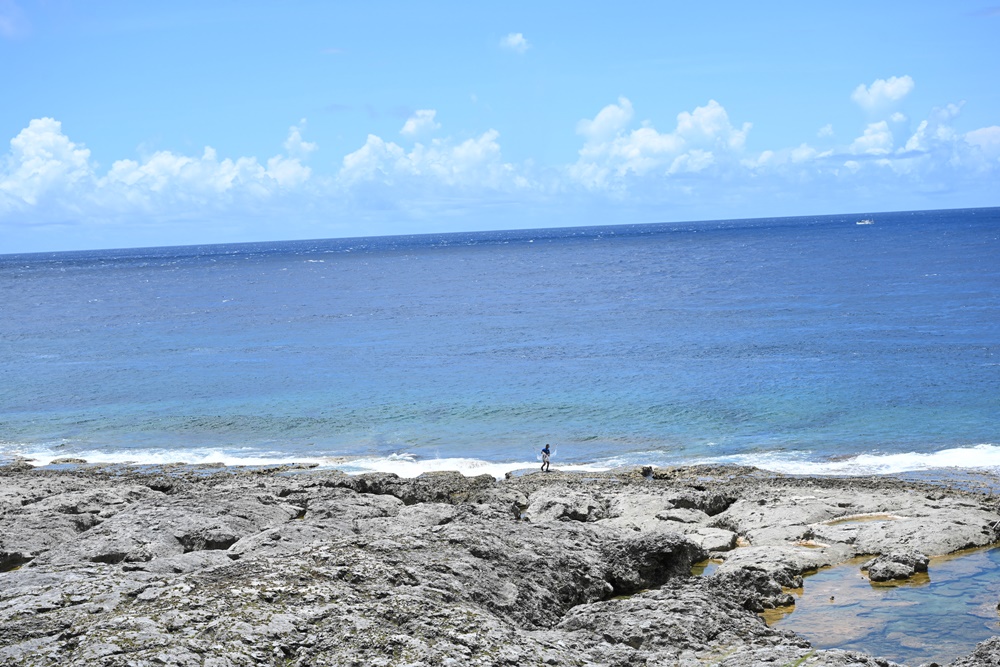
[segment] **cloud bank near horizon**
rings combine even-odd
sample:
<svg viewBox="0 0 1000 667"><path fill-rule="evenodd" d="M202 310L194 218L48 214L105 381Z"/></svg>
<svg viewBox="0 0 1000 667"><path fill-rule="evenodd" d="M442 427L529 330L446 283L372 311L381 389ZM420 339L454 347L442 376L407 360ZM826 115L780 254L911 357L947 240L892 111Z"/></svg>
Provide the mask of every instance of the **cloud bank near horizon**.
<svg viewBox="0 0 1000 667"><path fill-rule="evenodd" d="M907 75L859 85L849 97L872 116L859 134L837 143L832 126L818 124L813 143L751 150L752 120L733 121L723 105L714 99L691 110L679 111L674 127L658 129L648 120L639 121L631 100L623 96L575 124L581 143L577 155L563 164L515 163L504 159L499 131L491 128L461 140L444 132L433 108L414 112L399 130L399 141L370 134L361 146L343 156L322 155L322 147L308 141L305 119L287 129L283 152L265 159L250 156L224 157L207 145L199 156L160 151L139 157L122 157L103 169L82 141L66 135L58 118L35 118L11 140L9 152L0 158L0 228L23 235L55 225L74 228L127 226L139 232L147 226L151 244L161 237L171 243L171 227L218 225L220 238L239 220L296 216L302 226L279 228L298 237L407 232L391 224L445 217L461 229L461 215L482 217L487 210L508 214L529 209L605 211L616 205L645 218L634 222L731 217L753 200L768 198L803 204L834 201L915 202L915 208L940 198L949 208L965 194L977 205L996 205L995 187L1000 170L1000 125L959 132L955 126L963 105L951 104L932 110L924 120L912 121L897 109L916 83ZM603 224L598 220L569 220L564 224ZM870 195L876 191L894 195L880 200Z"/></svg>

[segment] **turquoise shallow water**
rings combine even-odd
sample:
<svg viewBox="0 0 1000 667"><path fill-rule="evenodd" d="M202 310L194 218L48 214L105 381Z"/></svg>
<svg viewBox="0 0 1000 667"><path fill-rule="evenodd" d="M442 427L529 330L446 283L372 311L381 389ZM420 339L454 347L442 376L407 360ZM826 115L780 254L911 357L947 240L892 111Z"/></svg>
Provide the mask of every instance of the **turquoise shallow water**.
<svg viewBox="0 0 1000 667"><path fill-rule="evenodd" d="M879 214L874 225L856 225L854 216L525 231L31 255L0 255L0 458L78 456L97 461L313 461L354 470L385 469L410 474L439 467L495 473L533 463L543 442L553 443L557 468L734 460L792 472L881 472L954 466L1000 466L996 418L1000 403L1000 209Z"/></svg>
<svg viewBox="0 0 1000 667"><path fill-rule="evenodd" d="M1000 613L997 608L1000 592L1000 548L991 548L931 560L928 575L918 575L902 585L873 585L858 571L861 560L821 571L805 578L804 589L798 593L795 610L770 624L775 627L794 631L805 637L816 647L856 650L912 665L934 662L945 664L972 651L977 643L1000 633Z"/></svg>

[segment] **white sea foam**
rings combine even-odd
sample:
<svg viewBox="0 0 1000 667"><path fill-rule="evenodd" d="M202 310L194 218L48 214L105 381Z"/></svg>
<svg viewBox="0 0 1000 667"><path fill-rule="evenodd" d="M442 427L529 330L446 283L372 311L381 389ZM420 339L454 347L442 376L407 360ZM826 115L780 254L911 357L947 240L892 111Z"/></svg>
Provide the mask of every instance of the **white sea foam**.
<svg viewBox="0 0 1000 667"><path fill-rule="evenodd" d="M793 457L786 453L748 454L698 461L704 463L733 463L743 465L750 465L767 470L788 474L817 475L882 475L939 469L959 469L1000 471L1000 446L989 444L980 444L973 446L953 448L925 453L862 454L841 459L819 461Z"/></svg>
<svg viewBox="0 0 1000 667"><path fill-rule="evenodd" d="M294 463L324 465L324 459L318 458L267 456L259 453L245 454L219 449L203 449L187 450L182 452L175 450L122 450L114 452L88 451L79 451L70 453L57 451L50 449L24 449L12 453L35 466L45 466L61 459L81 459L90 464L153 465L185 464L192 465L259 466L290 464Z"/></svg>
<svg viewBox="0 0 1000 667"><path fill-rule="evenodd" d="M401 477L412 478L426 472L443 471L457 471L466 476L489 474L499 479L511 471L538 468L536 461L516 462L495 462L469 458L420 458L407 453L399 453L381 457L313 457L271 456L220 449L174 450L133 450L113 452L87 451L66 452L50 448L16 448L12 451L5 447L4 457L18 457L35 466L46 466L61 459L80 459L92 464L133 465L152 466L182 464L196 466L211 465L238 466L269 466L299 464L315 465L320 468L337 468L349 474L376 472L395 473ZM558 467L560 471L593 472L610 469L605 465L576 464Z"/></svg>
<svg viewBox="0 0 1000 667"><path fill-rule="evenodd" d="M534 470L539 468L537 461L515 462L495 462L466 458L439 458L421 459L408 454L395 454L388 457L354 459L334 466L351 474L370 472L391 472L403 477L415 477L425 472L444 471L457 471L467 476L489 474L499 479L504 477L507 472L518 470ZM552 470L578 472L593 472L607 470L608 466L580 464L559 467Z"/></svg>
<svg viewBox="0 0 1000 667"><path fill-rule="evenodd" d="M204 448L183 451L150 449L107 452L93 450L68 453L57 448L21 448L5 443L0 449L0 459L21 458L36 466L44 466L62 458L80 458L91 464L150 465L186 464L190 465L265 466L304 464L339 469L349 474L386 472L409 478L436 471L457 471L466 476L488 474L500 479L508 472L520 470L533 471L539 468L538 461L489 461L472 458L422 458L405 452L375 457L304 457L268 455L262 452ZM665 460L662 452L648 451L639 456L632 455L588 463L561 464L553 460L553 470L568 472L596 472L641 465L729 464L746 465L784 474L819 475L880 475L940 469L983 470L1000 473L1000 447L989 443L925 453L865 454L833 460L811 460L805 455L786 452L771 452L685 460Z"/></svg>

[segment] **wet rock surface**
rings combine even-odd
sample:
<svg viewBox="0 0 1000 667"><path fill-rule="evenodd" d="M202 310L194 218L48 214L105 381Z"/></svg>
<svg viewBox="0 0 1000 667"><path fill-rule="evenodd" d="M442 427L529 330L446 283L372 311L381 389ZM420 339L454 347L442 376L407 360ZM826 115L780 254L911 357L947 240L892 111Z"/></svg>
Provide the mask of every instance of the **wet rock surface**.
<svg viewBox="0 0 1000 667"><path fill-rule="evenodd" d="M979 644L973 653L952 663L952 667L980 667L1000 665L1000 637L994 637Z"/></svg>
<svg viewBox="0 0 1000 667"><path fill-rule="evenodd" d="M18 466L0 467L0 664L7 665L717 665L890 665L886 660L851 652L815 649L797 635L769 628L755 612L792 602L785 589L801 585L803 573L863 554L889 557L917 546L923 554L938 555L997 541L998 502L989 495L885 478L845 479L785 478L746 468L690 468L639 470L595 475L531 474L501 480L440 472L408 480L385 474L350 476L334 471L198 469L137 470L83 466L63 471ZM955 665L995 665L996 643L991 639ZM691 565L709 556L722 561L712 576L690 577Z"/></svg>
<svg viewBox="0 0 1000 667"><path fill-rule="evenodd" d="M863 571L867 571L870 580L876 582L906 579L918 572L927 572L929 559L926 555L910 550L896 551L882 555L868 561L860 567Z"/></svg>

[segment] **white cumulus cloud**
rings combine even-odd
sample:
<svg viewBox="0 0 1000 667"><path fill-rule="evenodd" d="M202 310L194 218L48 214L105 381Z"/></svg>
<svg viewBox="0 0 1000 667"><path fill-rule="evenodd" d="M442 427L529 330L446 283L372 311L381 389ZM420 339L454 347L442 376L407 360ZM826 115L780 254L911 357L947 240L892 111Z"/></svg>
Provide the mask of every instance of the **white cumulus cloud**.
<svg viewBox="0 0 1000 667"><path fill-rule="evenodd" d="M934 109L928 118L920 123L916 131L910 136L905 145L905 151L915 151L927 153L938 150L945 146L952 146L958 137L958 133L950 124L951 120L957 117L960 113L961 105L952 104L941 108Z"/></svg>
<svg viewBox="0 0 1000 667"><path fill-rule="evenodd" d="M435 130L440 128L440 124L435 122L436 110L417 110L405 123L399 133L409 136L415 136L426 132Z"/></svg>
<svg viewBox="0 0 1000 667"><path fill-rule="evenodd" d="M991 126L968 132L964 137L965 141L969 144L978 148L987 158L995 160L1000 159L1000 126Z"/></svg>
<svg viewBox="0 0 1000 667"><path fill-rule="evenodd" d="M161 216L186 215L202 206L217 207L263 200L299 187L310 180L311 172L300 160L317 146L303 140L301 133L304 122L290 128L285 144L287 154L273 156L263 164L254 157L220 158L213 147L206 147L198 157L165 150L139 160L126 158L115 161L105 173L99 174L88 149L65 136L60 121L50 118L33 119L10 143L10 151L0 164L0 221L13 212L33 209L43 223L47 217L58 218L68 215L101 218L122 214L152 211Z"/></svg>
<svg viewBox="0 0 1000 667"><path fill-rule="evenodd" d="M53 118L43 118L30 121L29 125L10 141L11 150L7 157L5 173L0 174L0 191L27 204L36 204L43 195L50 191L75 187L92 180L94 176L90 162L90 151L83 146L75 143L63 134L61 123Z"/></svg>
<svg viewBox="0 0 1000 667"><path fill-rule="evenodd" d="M294 125L290 127L288 136L283 145L286 151L287 155L293 158L304 159L318 148L316 143L303 141L302 134L306 125L306 120L302 119L298 125Z"/></svg>
<svg viewBox="0 0 1000 667"><path fill-rule="evenodd" d="M865 125L859 135L842 145L831 145L833 126L825 126L817 133L824 143L822 150L805 143L785 147L771 146L751 154L746 148L750 123L734 124L723 106L715 101L677 115L677 126L668 132L656 129L650 121L636 122L637 109L624 97L605 107L593 117L578 121L576 130L583 139L577 161L564 172L593 197L614 200L621 206L679 206L697 207L710 200L713 206L757 206L762 199L777 202L798 201L803 208L835 210L845 198L891 208L968 206L973 202L995 202L995 197L986 196L1000 174L1000 126L991 126L964 133L957 132L953 121L961 112L961 104L938 107L912 131L908 126L909 118L891 111L882 119ZM885 100L900 99L910 84L874 85L870 93ZM738 208L730 212L741 216L746 213Z"/></svg>
<svg viewBox="0 0 1000 667"><path fill-rule="evenodd" d="M590 142L601 142L609 140L626 128L633 118L633 108L631 102L626 98L620 97L617 104L609 104L599 111L594 119L582 119L577 124L577 133L582 135Z"/></svg>
<svg viewBox="0 0 1000 667"><path fill-rule="evenodd" d="M643 176L650 173L672 174L701 172L721 162L728 162L743 149L751 124L747 123L738 128L732 125L724 108L714 99L690 112L685 111L678 114L676 128L671 132L659 132L649 122L632 130L628 129L634 115L632 103L622 96L616 104L607 105L592 119L578 121L577 132L585 138L577 163L570 168L571 177L591 189L622 189L630 176Z"/></svg>
<svg viewBox="0 0 1000 667"><path fill-rule="evenodd" d="M105 168L95 162L87 145L69 136L56 118L36 118L15 135L0 165L0 251L16 251L13 239L18 233L39 249L52 248L51 224L85 239L87 234L148 245L212 241L248 240L247 219L257 219L261 237L309 238L404 232L408 221L447 225L452 229L519 224L551 225L558 219L583 224L645 220L769 215L796 210L823 212L840 210L846 200L867 208L940 208L993 204L1000 171L1000 124L959 132L956 122L963 104L948 104L935 109L923 120L895 116L890 111L860 127L853 139L840 127L838 141L829 125L819 131L820 149L800 141L748 150L749 122L735 123L717 100L675 114L672 126L660 130L623 96L575 124L579 145L574 158L545 165L506 162L495 128L460 136L441 136L435 110L418 110L406 121L395 141L371 134L323 175L314 173L306 162L320 147L307 140L305 119L287 128L282 149L270 158L220 155L211 145L190 154L173 150L123 157ZM875 84L865 94L890 98ZM182 238L172 230L188 229Z"/></svg>
<svg viewBox="0 0 1000 667"><path fill-rule="evenodd" d="M908 74L901 77L894 76L887 79L877 79L869 86L860 83L852 93L851 99L864 109L871 111L876 111L902 99L914 88L914 81Z"/></svg>
<svg viewBox="0 0 1000 667"><path fill-rule="evenodd" d="M407 188L417 183L478 188L500 188L511 184L514 173L513 167L502 162L498 131L490 129L477 137L458 142L448 139L435 139L429 144L416 143L410 150L374 135L368 135L365 145L344 157L338 178L341 183L348 186L364 182L375 182Z"/></svg>
<svg viewBox="0 0 1000 667"><path fill-rule="evenodd" d="M855 139L852 143L849 150L854 154L883 155L888 154L893 149L893 138L892 133L885 121L879 121L881 122L869 124L866 128L863 135Z"/></svg>
<svg viewBox="0 0 1000 667"><path fill-rule="evenodd" d="M524 54L530 47L530 45L523 35L522 33L510 33L502 38L500 42L501 47L515 52L519 54Z"/></svg>
<svg viewBox="0 0 1000 667"><path fill-rule="evenodd" d="M733 127L724 108L714 100L710 100L706 106L697 108L692 112L681 112L678 116L677 134L683 138L689 143L723 146L730 149L739 150L744 148L746 137L751 127L751 123L745 123L739 130Z"/></svg>
<svg viewBox="0 0 1000 667"><path fill-rule="evenodd" d="M901 126L902 119L869 123L863 133L838 155L845 158L846 175L856 175L869 188L891 189L935 192L942 183L952 183L951 188L986 183L1000 172L1000 128L987 127L962 134L952 124L961 112L962 104L949 104L935 109L910 132ZM816 164L817 172L822 171L824 162L820 160Z"/></svg>
<svg viewBox="0 0 1000 667"><path fill-rule="evenodd" d="M790 151L790 158L793 163L804 163L814 159L819 155L818 151L814 148L804 143Z"/></svg>

